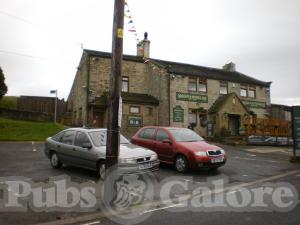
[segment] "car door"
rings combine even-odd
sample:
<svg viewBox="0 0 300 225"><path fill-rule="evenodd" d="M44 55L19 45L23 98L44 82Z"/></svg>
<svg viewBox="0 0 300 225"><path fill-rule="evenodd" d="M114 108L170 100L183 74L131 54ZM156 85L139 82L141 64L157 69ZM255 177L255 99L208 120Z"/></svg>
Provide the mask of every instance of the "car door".
<svg viewBox="0 0 300 225"><path fill-rule="evenodd" d="M144 128L138 135L136 140L135 143L136 144L143 147L153 150L154 150L153 145L153 141L155 130L155 128Z"/></svg>
<svg viewBox="0 0 300 225"><path fill-rule="evenodd" d="M155 135L154 146L154 151L157 153L160 160L161 161L169 163L173 163L173 156L174 152L173 151L173 147L169 135L166 131L162 129L158 129ZM167 142L168 141L170 142Z"/></svg>
<svg viewBox="0 0 300 225"><path fill-rule="evenodd" d="M65 131L56 147L58 153L60 158L63 162L70 163L74 163L73 153L75 149L74 148L73 143L75 136L75 134L76 132L72 130L69 130Z"/></svg>
<svg viewBox="0 0 300 225"><path fill-rule="evenodd" d="M73 155L77 164L77 166L83 167L91 169L96 169L97 157L95 150L88 136L85 132L79 131L77 131L76 134L74 142L74 146L75 150L73 153ZM90 145L91 147L90 149L83 147L85 145Z"/></svg>

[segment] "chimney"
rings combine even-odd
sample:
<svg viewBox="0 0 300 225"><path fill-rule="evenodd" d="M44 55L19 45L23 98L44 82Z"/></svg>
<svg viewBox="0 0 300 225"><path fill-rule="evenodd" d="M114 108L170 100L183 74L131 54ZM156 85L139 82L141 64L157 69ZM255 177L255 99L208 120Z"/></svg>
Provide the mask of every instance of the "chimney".
<svg viewBox="0 0 300 225"><path fill-rule="evenodd" d="M236 65L232 62L229 63L224 65L223 68L224 71L233 72L237 71L236 70Z"/></svg>
<svg viewBox="0 0 300 225"><path fill-rule="evenodd" d="M144 39L137 44L137 56L139 56L149 58L150 56L150 41L148 39L148 34L146 31L144 34Z"/></svg>

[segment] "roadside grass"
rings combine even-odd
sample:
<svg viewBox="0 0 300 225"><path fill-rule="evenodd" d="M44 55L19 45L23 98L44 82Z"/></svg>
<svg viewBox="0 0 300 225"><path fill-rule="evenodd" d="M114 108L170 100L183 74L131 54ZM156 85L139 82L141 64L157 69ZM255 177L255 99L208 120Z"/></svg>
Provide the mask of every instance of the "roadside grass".
<svg viewBox="0 0 300 225"><path fill-rule="evenodd" d="M43 141L48 137L53 135L66 128L63 125L46 122L34 122L17 120L13 120L4 118L0 118L0 141Z"/></svg>
<svg viewBox="0 0 300 225"><path fill-rule="evenodd" d="M17 109L17 101L18 97L14 96L3 96L3 97L0 101L0 108L13 109Z"/></svg>

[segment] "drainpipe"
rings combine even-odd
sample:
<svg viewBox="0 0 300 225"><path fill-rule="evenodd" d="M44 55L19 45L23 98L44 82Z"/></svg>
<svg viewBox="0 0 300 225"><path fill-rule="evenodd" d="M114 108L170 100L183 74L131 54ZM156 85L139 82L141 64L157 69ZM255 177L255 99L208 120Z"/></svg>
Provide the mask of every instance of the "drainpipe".
<svg viewBox="0 0 300 225"><path fill-rule="evenodd" d="M90 87L89 89L90 83L90 55L87 55L87 71L86 88L86 109L84 125L86 127L88 127L89 109L89 91Z"/></svg>

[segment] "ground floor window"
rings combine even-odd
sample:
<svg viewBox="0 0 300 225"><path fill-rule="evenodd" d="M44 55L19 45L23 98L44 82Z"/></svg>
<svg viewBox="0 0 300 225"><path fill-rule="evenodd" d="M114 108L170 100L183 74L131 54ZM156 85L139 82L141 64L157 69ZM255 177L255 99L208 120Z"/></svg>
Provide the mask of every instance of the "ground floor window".
<svg viewBox="0 0 300 225"><path fill-rule="evenodd" d="M191 109L189 109L189 127L192 129L194 129L195 125L196 127L197 122L196 111Z"/></svg>
<svg viewBox="0 0 300 225"><path fill-rule="evenodd" d="M130 113L136 114L140 114L140 107L138 106L130 106Z"/></svg>

